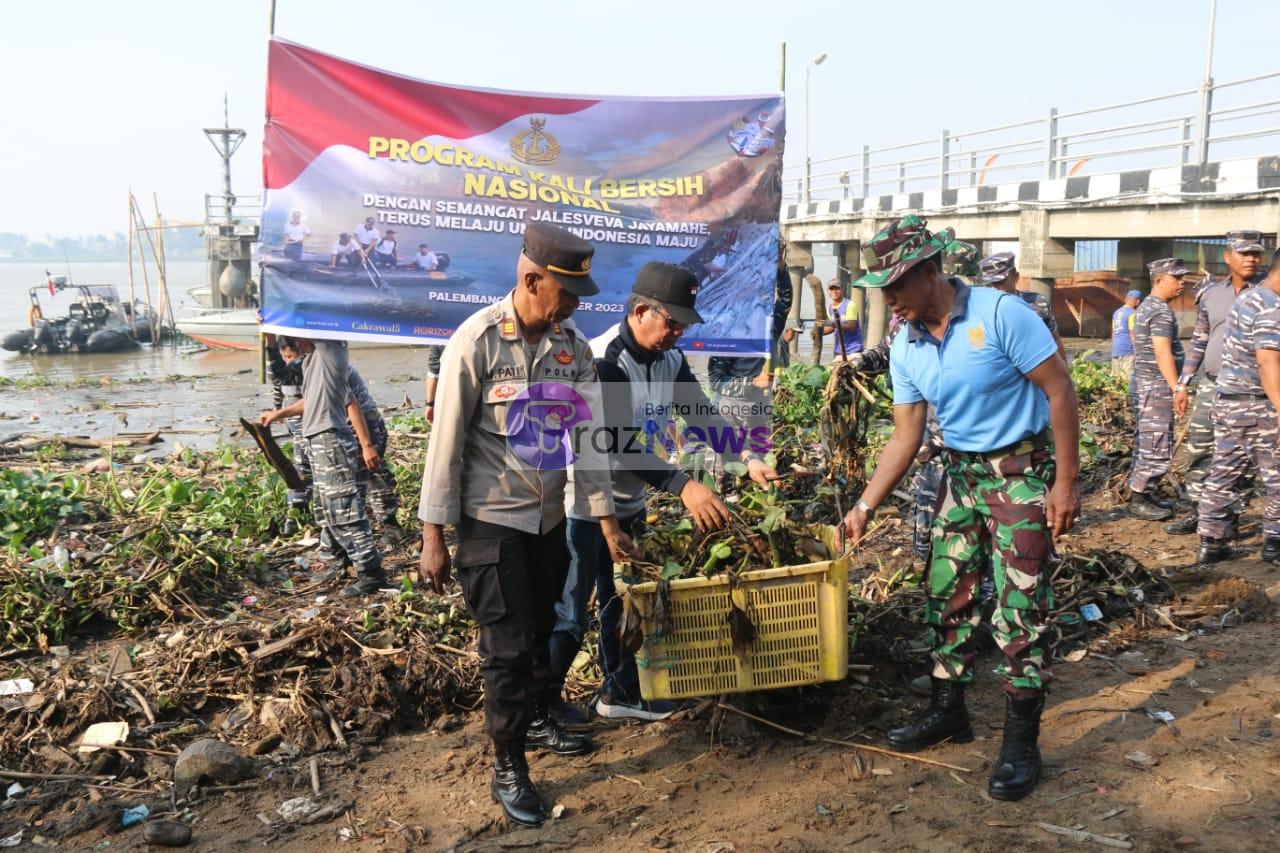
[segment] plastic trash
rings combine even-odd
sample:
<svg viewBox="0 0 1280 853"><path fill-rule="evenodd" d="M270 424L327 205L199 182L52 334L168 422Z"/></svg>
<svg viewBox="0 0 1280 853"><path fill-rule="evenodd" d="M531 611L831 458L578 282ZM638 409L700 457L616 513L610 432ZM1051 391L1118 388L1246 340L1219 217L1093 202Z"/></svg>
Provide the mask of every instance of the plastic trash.
<svg viewBox="0 0 1280 853"><path fill-rule="evenodd" d="M1081 616L1089 621L1098 621L1103 618L1103 614L1100 608L1094 603L1084 604L1080 609Z"/></svg>
<svg viewBox="0 0 1280 853"><path fill-rule="evenodd" d="M123 827L129 827L142 822L151 814L146 804L141 804L123 812L121 816L121 823Z"/></svg>
<svg viewBox="0 0 1280 853"><path fill-rule="evenodd" d="M28 679L18 678L15 679L0 681L0 696L11 696L24 694L32 692L34 688L33 682Z"/></svg>

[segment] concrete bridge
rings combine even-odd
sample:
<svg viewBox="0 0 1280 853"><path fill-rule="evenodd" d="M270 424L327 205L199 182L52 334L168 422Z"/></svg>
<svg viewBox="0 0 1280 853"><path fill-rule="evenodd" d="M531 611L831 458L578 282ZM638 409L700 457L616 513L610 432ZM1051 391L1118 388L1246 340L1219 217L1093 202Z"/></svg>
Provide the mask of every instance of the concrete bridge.
<svg viewBox="0 0 1280 853"><path fill-rule="evenodd" d="M1047 117L964 134L941 133L941 138L853 153L795 165L784 171L784 186L795 186L782 208L781 227L787 246L787 264L799 294L805 275L813 270L815 246L831 243L842 281L861 274L860 248L883 225L910 212L927 217L931 229L954 228L957 238L976 244L983 252L1003 250L1015 244L1019 271L1036 289L1051 295L1054 280L1073 275L1077 241L1117 240L1116 273L1147 289L1146 262L1173 254L1173 240L1221 239L1229 229L1257 229L1274 246L1280 227L1280 109L1280 71L1256 77L1073 113L1050 110ZM888 323L880 291L850 295L864 301L865 331L870 344L879 341ZM1177 114L1177 102L1199 96L1199 116ZM1080 174L1107 162L1117 164L1114 171ZM1117 110L1124 116L1120 125L1098 124L1113 121ZM1209 161L1210 151L1231 155ZM1028 127L1044 132L1028 139Z"/></svg>

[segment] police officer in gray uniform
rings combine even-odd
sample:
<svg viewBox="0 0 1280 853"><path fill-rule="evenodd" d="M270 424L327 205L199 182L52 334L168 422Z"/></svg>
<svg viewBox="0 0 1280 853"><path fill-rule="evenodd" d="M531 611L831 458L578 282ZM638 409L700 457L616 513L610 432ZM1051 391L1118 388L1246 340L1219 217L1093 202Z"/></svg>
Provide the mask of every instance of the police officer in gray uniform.
<svg viewBox="0 0 1280 853"><path fill-rule="evenodd" d="M1266 489L1263 560L1271 564L1280 563L1280 447L1278 443L1280 400L1280 268L1274 256L1270 272L1261 285L1242 294L1235 302L1224 325L1221 365L1216 384L1212 412L1215 443L1211 466L1204 483L1198 510L1198 530L1201 540L1197 562L1213 563L1231 556L1227 538L1235 507L1245 500L1243 485L1252 464Z"/></svg>
<svg viewBox="0 0 1280 853"><path fill-rule="evenodd" d="M291 406L260 414L263 426L300 413L302 417L302 434L307 442L312 462L315 503L323 524L338 547L352 563L357 573L356 582L342 591L342 595L352 597L373 593L386 583L381 556L374 542L372 528L366 513L365 496L359 482L361 461L351 450L356 440L349 434L354 423L363 451L363 463L370 469L378 467L382 459L369 443L363 415L350 390L347 344L342 341L297 339L303 357L302 399Z"/></svg>
<svg viewBox="0 0 1280 853"><path fill-rule="evenodd" d="M1214 428L1212 422L1213 391L1220 370L1226 319L1238 296L1252 286L1252 279L1257 275L1263 251L1260 231L1236 230L1227 233L1223 258L1229 270L1228 276L1207 281L1197 293L1197 318L1174 396L1174 408L1179 417L1184 416L1188 408L1188 387L1199 375L1196 397L1185 441L1187 469L1184 479L1185 493L1193 508L1188 516L1166 526L1165 531L1171 534L1192 534L1198 530L1196 506L1201 498L1203 483L1207 476L1214 449Z"/></svg>
<svg viewBox="0 0 1280 853"><path fill-rule="evenodd" d="M590 739L567 732L548 714L547 695L550 678L548 642L569 566L565 505L567 469L573 467L576 500L597 520L612 560L624 559L632 544L615 517L609 463L592 441L592 427L603 423L601 388L589 343L568 319L583 298L600 292L590 276L593 247L569 232L540 222L527 227L512 291L502 301L477 311L458 328L445 348L424 472L419 515L424 523L421 571L437 594L443 593L455 562L468 610L478 625L486 730L494 744L495 771L490 793L512 822L536 827L547 819L546 807L531 784L525 753L526 745L572 756L591 749ZM457 549L452 563L445 547L443 526L456 525Z"/></svg>
<svg viewBox="0 0 1280 853"><path fill-rule="evenodd" d="M1137 426L1129 483L1132 494L1128 513L1144 520L1163 520L1173 516L1172 504L1158 497L1155 492L1160 481L1168 472L1172 463L1174 423L1173 395L1183 355L1176 316L1167 303L1182 293L1187 268L1179 258L1164 258L1148 264L1152 284L1151 293L1140 305L1133 319L1132 340L1134 349L1133 386L1137 395Z"/></svg>

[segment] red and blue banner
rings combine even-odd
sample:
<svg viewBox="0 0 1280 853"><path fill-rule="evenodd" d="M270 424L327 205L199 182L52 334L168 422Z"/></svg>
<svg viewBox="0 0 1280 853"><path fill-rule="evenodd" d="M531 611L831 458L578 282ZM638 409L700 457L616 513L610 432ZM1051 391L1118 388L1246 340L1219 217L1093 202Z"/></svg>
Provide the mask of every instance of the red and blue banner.
<svg viewBox="0 0 1280 853"><path fill-rule="evenodd" d="M573 320L591 338L619 322L636 272L651 259L681 264L701 280L696 306L707 321L686 331L680 345L687 351L709 354L767 355L778 250L784 111L782 96L659 98L558 96L463 88L422 81L352 63L277 38L270 42L264 157L265 200L260 232L262 311L266 331L320 338L415 344L443 343L468 316L511 290L524 228L532 221L547 221L579 234L597 247L591 273L603 292L582 302Z"/></svg>

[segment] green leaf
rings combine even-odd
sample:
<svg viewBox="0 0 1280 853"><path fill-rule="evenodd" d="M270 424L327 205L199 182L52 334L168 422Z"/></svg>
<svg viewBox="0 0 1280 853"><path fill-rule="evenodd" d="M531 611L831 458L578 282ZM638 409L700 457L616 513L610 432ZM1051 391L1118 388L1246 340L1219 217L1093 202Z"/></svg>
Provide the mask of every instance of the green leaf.
<svg viewBox="0 0 1280 853"><path fill-rule="evenodd" d="M749 471L748 465L739 461L729 461L724 464L724 470L728 473L736 477L742 477L747 475Z"/></svg>
<svg viewBox="0 0 1280 853"><path fill-rule="evenodd" d="M667 560L664 565L661 574L662 580L670 580L678 578L684 573L684 567L679 563L671 560Z"/></svg>
<svg viewBox="0 0 1280 853"><path fill-rule="evenodd" d="M693 531L693 524L691 520L687 518L685 518L676 523L669 531L673 534L686 534Z"/></svg>
<svg viewBox="0 0 1280 853"><path fill-rule="evenodd" d="M759 523L758 528L761 532L767 535L777 529L784 523L787 513L786 508L781 506L771 506L766 511L763 520Z"/></svg>

